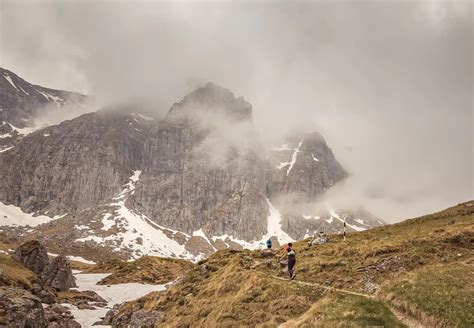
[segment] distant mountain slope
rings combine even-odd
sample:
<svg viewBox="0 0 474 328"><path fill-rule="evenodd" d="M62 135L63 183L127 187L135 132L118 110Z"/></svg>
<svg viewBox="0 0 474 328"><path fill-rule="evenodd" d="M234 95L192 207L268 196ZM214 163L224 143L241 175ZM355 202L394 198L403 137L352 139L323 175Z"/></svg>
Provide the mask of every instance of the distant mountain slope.
<svg viewBox="0 0 474 328"><path fill-rule="evenodd" d="M32 120L37 114L47 106L52 106L60 108L66 105L71 104L81 106L86 97L84 95L74 92L53 89L31 84L10 71L0 67L0 152L12 147L22 136L31 132L34 124Z"/></svg>

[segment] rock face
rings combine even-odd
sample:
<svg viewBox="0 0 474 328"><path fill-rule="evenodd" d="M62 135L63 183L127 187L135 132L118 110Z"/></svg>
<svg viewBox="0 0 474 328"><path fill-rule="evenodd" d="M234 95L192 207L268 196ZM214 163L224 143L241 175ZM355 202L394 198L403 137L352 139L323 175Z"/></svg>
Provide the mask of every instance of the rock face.
<svg viewBox="0 0 474 328"><path fill-rule="evenodd" d="M0 326L16 328L30 327L33 328L40 328L47 327L47 322L44 316L44 311L40 299L24 289L13 287L0 287Z"/></svg>
<svg viewBox="0 0 474 328"><path fill-rule="evenodd" d="M68 309L58 304L54 304L49 306L44 309L39 298L27 291L23 289L15 287L0 287L0 326L11 328L64 328L81 328L80 324L73 320L73 316Z"/></svg>
<svg viewBox="0 0 474 328"><path fill-rule="evenodd" d="M49 262L48 256L45 247L41 245L39 241L35 240L31 240L20 245L15 251L12 257L17 261L21 263L26 267L39 275L46 268Z"/></svg>
<svg viewBox="0 0 474 328"><path fill-rule="evenodd" d="M146 130L147 120L104 111L98 113L86 114L76 119L38 131L27 136L14 148L1 154L0 159L0 178L1 182L0 199L4 202L20 206L25 212L48 211L52 214L61 214L78 210L98 204L118 193L130 175L130 169L138 168L142 161L142 151ZM28 181L28 183L18 183L18 181Z"/></svg>
<svg viewBox="0 0 474 328"><path fill-rule="evenodd" d="M267 150L260 145L252 123L252 106L241 97L236 98L230 90L208 83L173 105L164 119L159 121L136 113L138 106L131 105L101 110L34 132L23 137L10 149L0 152L0 202L19 207L23 211L51 216L69 214L63 218L44 225L34 230L37 237L52 244L59 243L68 249L88 249L98 246L106 246L109 251L126 253L123 257L147 254L176 257L179 253L183 257L206 255L220 248L245 246L256 247L270 234L285 236L284 243L289 238L302 238L307 232L320 225L312 219L304 221L303 214L291 212L280 203L281 199L296 197L301 201L312 202L334 184L346 178L347 174L338 162L322 136L318 133L291 135L283 145ZM31 90L18 78L7 71L13 82L0 76L0 81L7 87L0 96L9 112L21 107L29 113L29 105L22 97L36 90L40 96L44 90L36 86ZM51 95L41 97L62 103Z"/></svg>
<svg viewBox="0 0 474 328"><path fill-rule="evenodd" d="M272 197L277 197L282 195L297 194L301 200L310 201L314 200L317 196L322 194L337 182L346 178L347 174L336 159L332 151L327 145L323 137L317 131L309 134L302 133L294 134L287 138L281 146L271 148L269 155L270 161L272 165L271 176L269 183L269 192Z"/></svg>
<svg viewBox="0 0 474 328"><path fill-rule="evenodd" d="M156 326L156 324L160 322L164 315L164 312L153 310L147 310L143 309L137 310L123 311L119 312L121 304L117 304L114 308L108 311L101 325L110 325L113 327L129 327L152 328Z"/></svg>
<svg viewBox="0 0 474 328"><path fill-rule="evenodd" d="M57 256L44 270L41 274L41 278L45 284L59 291L66 291L72 288L77 287L75 281L69 261L65 256Z"/></svg>
<svg viewBox="0 0 474 328"><path fill-rule="evenodd" d="M232 140L226 139L225 132L238 134L244 131L252 133L251 116L251 105L241 98L237 98L228 90L210 83L187 96L183 100L172 107L165 119L152 129L145 143L145 157L143 177L137 187L134 200L134 207L160 225L190 234L201 229L208 235L233 235L241 239L254 240L262 236L266 229L265 219L268 214L265 190L265 164L252 147L240 147ZM224 126L227 131L221 131Z"/></svg>
<svg viewBox="0 0 474 328"><path fill-rule="evenodd" d="M85 96L78 93L51 89L31 84L21 78L14 73L0 67L0 152L15 145L29 129L33 124L32 120L38 112L42 110L47 106L51 106L59 108L69 104L80 104L85 100Z"/></svg>

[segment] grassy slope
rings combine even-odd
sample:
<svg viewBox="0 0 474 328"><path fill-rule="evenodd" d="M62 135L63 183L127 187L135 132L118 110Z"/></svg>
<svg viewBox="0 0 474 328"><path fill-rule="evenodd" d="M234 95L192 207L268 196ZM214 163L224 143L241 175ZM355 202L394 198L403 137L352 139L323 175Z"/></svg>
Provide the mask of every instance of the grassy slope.
<svg viewBox="0 0 474 328"><path fill-rule="evenodd" d="M193 267L193 264L185 260L164 258L148 256L145 256L131 262L114 261L113 263L103 263L99 264L95 267L90 268L87 272L104 272L104 270L108 270L113 273L100 281L99 284L105 285L112 284L117 284L134 282L152 284L163 284L177 279L177 278L182 276Z"/></svg>
<svg viewBox="0 0 474 328"><path fill-rule="evenodd" d="M250 326L273 327L285 322L292 327L353 327L376 326L394 327L403 326L390 311L391 306L415 317L426 326L471 327L473 320L473 280L474 202L454 207L438 213L392 225L349 235L346 242L336 235L328 244L309 248L304 241L295 244L298 260L296 268L298 280L365 293L373 292L371 298L327 290L316 285L309 286L277 279L271 276L284 276L274 258L265 258L260 251L249 252L220 251L196 267L180 282L164 292L150 294L136 301L128 303L121 308L119 316L125 317L138 309L163 311L164 317L158 326L189 326L193 327L212 326L226 327L235 326Z"/></svg>
<svg viewBox="0 0 474 328"><path fill-rule="evenodd" d="M17 262L9 256L5 255L0 255L0 286L12 286L21 287L27 289L31 289L33 283L38 281L37 275L32 271L28 269L21 264Z"/></svg>

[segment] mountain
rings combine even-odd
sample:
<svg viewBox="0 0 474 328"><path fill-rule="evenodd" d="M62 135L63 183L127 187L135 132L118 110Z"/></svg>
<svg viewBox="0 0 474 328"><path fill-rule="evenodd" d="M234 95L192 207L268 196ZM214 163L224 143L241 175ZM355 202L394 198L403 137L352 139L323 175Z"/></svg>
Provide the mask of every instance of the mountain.
<svg viewBox="0 0 474 328"><path fill-rule="evenodd" d="M60 108L72 104L81 106L86 97L79 93L53 89L31 84L10 71L0 67L0 152L5 151L15 145L20 138L34 130L34 117L48 106Z"/></svg>
<svg viewBox="0 0 474 328"><path fill-rule="evenodd" d="M361 230L384 223L363 211L355 212L301 213L300 207L289 206L282 199L297 197L300 202L311 203L337 182L347 178L347 174L338 162L320 133L299 133L289 136L281 146L266 149L260 142L252 122L252 106L241 97L236 98L231 91L210 82L194 91L172 106L165 117L159 120L146 116L133 104L105 108L33 132L18 139L14 145L0 153L0 210L6 223L2 229L10 242L16 243L33 238L43 241L51 251L97 260L107 259L112 256L124 259L149 255L197 259L223 248L258 248L270 237L278 244L302 238L320 229L330 232L341 232L344 219L348 222L348 230ZM6 70L13 84L5 78L10 88L26 91L10 105L10 112L32 113L36 110L24 104L31 89L66 98L66 94L31 85Z"/></svg>

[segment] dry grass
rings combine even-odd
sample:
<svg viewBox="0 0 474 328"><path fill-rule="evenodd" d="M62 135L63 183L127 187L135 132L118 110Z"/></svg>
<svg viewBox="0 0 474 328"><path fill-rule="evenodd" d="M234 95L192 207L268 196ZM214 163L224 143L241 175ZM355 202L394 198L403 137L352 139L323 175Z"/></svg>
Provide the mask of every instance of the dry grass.
<svg viewBox="0 0 474 328"><path fill-rule="evenodd" d="M178 259L163 258L150 256L145 256L131 262L114 262L109 268L115 270L112 274L101 280L98 284L106 285L111 284L117 284L134 282L152 284L164 284L173 281L182 276L193 267L193 264L187 261ZM96 272L107 267L107 265L101 265L96 268L91 268L91 271Z"/></svg>
<svg viewBox="0 0 474 328"><path fill-rule="evenodd" d="M27 289L31 289L32 283L37 281L37 275L33 272L14 260L9 256L4 255L0 255L0 271L3 273L0 273L0 286L16 286L21 287Z"/></svg>
<svg viewBox="0 0 474 328"><path fill-rule="evenodd" d="M380 301L375 299L354 295L336 292L323 299L322 301L316 303L304 314L300 317L287 322L280 328L315 327L390 327L392 328L405 327L394 315L387 306Z"/></svg>

